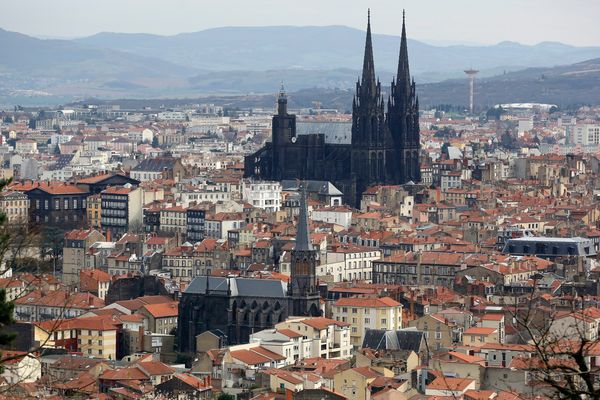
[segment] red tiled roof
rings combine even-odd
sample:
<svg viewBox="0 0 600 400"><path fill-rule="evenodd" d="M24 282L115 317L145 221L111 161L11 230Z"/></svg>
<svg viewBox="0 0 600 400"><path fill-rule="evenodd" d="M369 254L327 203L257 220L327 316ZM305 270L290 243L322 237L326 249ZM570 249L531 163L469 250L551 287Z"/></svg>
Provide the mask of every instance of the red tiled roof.
<svg viewBox="0 0 600 400"><path fill-rule="evenodd" d="M174 317L178 316L178 302L169 302L171 303L148 304L145 305L141 308L147 310L149 314L156 318Z"/></svg>
<svg viewBox="0 0 600 400"><path fill-rule="evenodd" d="M398 302L389 297L374 298L358 297L339 298L334 304L334 306L362 307L374 308L385 307L397 307L402 305Z"/></svg>
<svg viewBox="0 0 600 400"><path fill-rule="evenodd" d="M427 389L439 390L460 391L464 391L468 386L474 382L474 379L464 378L457 378L442 376L435 379L428 385L427 384Z"/></svg>
<svg viewBox="0 0 600 400"><path fill-rule="evenodd" d="M328 326L333 325L339 326L341 327L350 326L350 324L323 317L315 317L311 318L303 319L302 323L317 329L320 330L326 329Z"/></svg>
<svg viewBox="0 0 600 400"><path fill-rule="evenodd" d="M268 363L268 362L284 360L286 358L259 346L248 349L233 351L230 353L232 357L239 360L248 365L254 365Z"/></svg>

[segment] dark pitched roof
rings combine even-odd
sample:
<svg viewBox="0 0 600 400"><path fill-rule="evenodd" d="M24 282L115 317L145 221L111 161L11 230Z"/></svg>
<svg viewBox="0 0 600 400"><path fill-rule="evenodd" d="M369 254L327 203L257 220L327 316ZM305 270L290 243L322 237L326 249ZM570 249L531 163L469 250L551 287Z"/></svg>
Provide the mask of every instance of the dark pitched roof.
<svg viewBox="0 0 600 400"><path fill-rule="evenodd" d="M376 329L367 329L364 336L362 348L369 348L375 350L385 349L390 350L406 350L419 352L423 338L423 332L412 329L398 330L397 331Z"/></svg>
<svg viewBox="0 0 600 400"><path fill-rule="evenodd" d="M201 276L193 279L189 286L186 289L184 293L189 294L206 294L207 280L209 292L225 294L230 289L232 297L257 297L280 298L286 297L287 293L286 284L279 280L269 279L259 279L235 277L212 277Z"/></svg>
<svg viewBox="0 0 600 400"><path fill-rule="evenodd" d="M146 171L161 172L166 169L171 170L177 161L178 160L174 158L160 157L155 158L149 158L144 160L131 170L136 171Z"/></svg>
<svg viewBox="0 0 600 400"><path fill-rule="evenodd" d="M328 181L306 180L301 182L302 186L305 187L306 192L311 193L316 193L324 195L342 195L343 193L331 183ZM299 186L300 182L297 180L282 180L282 190L287 191L299 191Z"/></svg>

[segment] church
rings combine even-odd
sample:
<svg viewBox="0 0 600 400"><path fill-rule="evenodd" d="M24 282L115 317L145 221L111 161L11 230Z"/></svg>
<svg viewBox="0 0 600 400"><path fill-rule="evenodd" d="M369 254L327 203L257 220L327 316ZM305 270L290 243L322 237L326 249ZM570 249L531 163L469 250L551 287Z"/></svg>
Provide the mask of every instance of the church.
<svg viewBox="0 0 600 400"><path fill-rule="evenodd" d="M376 79L371 34L370 15L368 19L362 74L356 85L356 90L352 106L352 122L349 134L345 134L338 123L297 123L295 115L288 113L286 93L281 89L277 102L277 111L272 120L272 138L262 149L245 157L245 176L263 180L278 181L292 179L330 181L343 192L345 203L358 207L361 195L370 186L379 184L392 185L420 182L420 152L419 107L414 81L410 76L404 14L398 66L396 77L391 83L387 106L382 93L381 83Z"/></svg>
<svg viewBox="0 0 600 400"><path fill-rule="evenodd" d="M236 277L221 277L203 276L194 278L182 294L179 306L178 334L181 352L194 353L196 348L196 336L206 331L219 331L226 335L228 344L248 343L250 334L268 328L272 328L276 323L284 321L290 316L318 316L322 315L316 275L319 253L311 244L309 237L308 212L306 202L306 193L303 189L300 196L301 200L294 251L291 252L291 273L289 285L280 280Z"/></svg>

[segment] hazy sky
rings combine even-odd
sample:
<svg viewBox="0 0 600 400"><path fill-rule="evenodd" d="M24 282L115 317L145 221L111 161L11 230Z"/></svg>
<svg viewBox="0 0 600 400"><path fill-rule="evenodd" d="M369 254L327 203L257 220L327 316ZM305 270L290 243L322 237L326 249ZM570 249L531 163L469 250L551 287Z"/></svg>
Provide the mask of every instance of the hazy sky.
<svg viewBox="0 0 600 400"><path fill-rule="evenodd" d="M167 35L223 26L309 25L344 25L365 29L366 8L371 7L374 33L400 34L401 9L406 8L409 37L433 43L462 42L491 44L506 40L530 44L546 41L557 41L577 45L600 46L600 0L352 0L96 0L0 0L0 28L38 36L74 37L90 35L101 31L153 33Z"/></svg>

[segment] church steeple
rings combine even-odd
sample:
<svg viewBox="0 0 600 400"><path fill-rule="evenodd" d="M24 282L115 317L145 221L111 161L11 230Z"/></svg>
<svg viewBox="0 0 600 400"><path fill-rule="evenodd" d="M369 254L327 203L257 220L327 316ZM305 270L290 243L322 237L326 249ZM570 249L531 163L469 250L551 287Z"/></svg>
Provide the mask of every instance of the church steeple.
<svg viewBox="0 0 600 400"><path fill-rule="evenodd" d="M398 65L396 86L407 95L410 93L411 83L410 73L409 66L408 53L406 33L405 20L405 12L403 9L402 28L400 49Z"/></svg>
<svg viewBox="0 0 600 400"><path fill-rule="evenodd" d="M298 222L297 229L296 241L294 249L296 251L313 251L312 246L310 242L309 234L308 213L306 198L306 191L304 187L300 192L300 205Z"/></svg>
<svg viewBox="0 0 600 400"><path fill-rule="evenodd" d="M376 94L376 83L374 63L372 40L370 21L370 8L368 11L368 20L364 55L362 75L361 80L361 94L373 96Z"/></svg>
<svg viewBox="0 0 600 400"><path fill-rule="evenodd" d="M419 156L420 148L419 113L415 82L411 80L408 56L408 49L405 18L405 13L403 10L399 59L396 79L391 82L391 98L388 102L387 120L388 128L394 142L394 157L392 170L396 171L395 182L401 184L409 181L420 182Z"/></svg>
<svg viewBox="0 0 600 400"><path fill-rule="evenodd" d="M317 290L316 269L318 262L319 253L310 243L308 219L308 213L306 197L306 189L303 185L300 189L300 206L295 246L291 253L291 272L289 288L289 293L291 296L291 305L292 315L301 316L303 315L316 316L320 315L319 306L319 301L320 297Z"/></svg>

